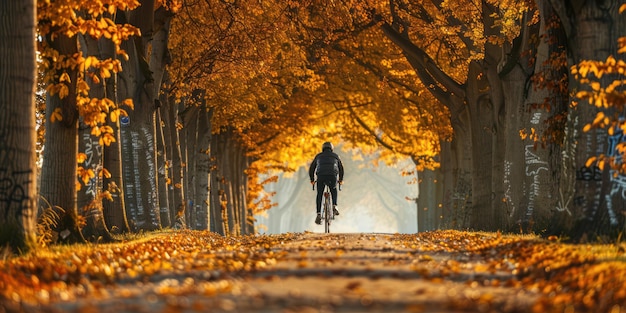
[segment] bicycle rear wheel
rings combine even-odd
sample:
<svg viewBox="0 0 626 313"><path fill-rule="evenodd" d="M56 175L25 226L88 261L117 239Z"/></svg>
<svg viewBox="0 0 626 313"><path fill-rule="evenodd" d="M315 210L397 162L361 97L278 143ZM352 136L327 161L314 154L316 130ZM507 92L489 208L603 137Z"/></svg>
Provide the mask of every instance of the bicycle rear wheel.
<svg viewBox="0 0 626 313"><path fill-rule="evenodd" d="M330 191L328 186L325 187L324 196L324 215L325 233L329 233L330 231L330 227L332 216L332 203Z"/></svg>

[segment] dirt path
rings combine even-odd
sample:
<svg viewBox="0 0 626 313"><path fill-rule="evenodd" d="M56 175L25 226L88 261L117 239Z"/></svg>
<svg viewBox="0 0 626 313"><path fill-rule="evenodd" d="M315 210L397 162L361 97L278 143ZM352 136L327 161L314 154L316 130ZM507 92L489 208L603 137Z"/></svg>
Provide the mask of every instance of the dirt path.
<svg viewBox="0 0 626 313"><path fill-rule="evenodd" d="M406 241L401 235L381 234L333 234L303 233L285 235L271 245L263 248L264 257L254 261L252 268L234 261L235 270L230 271L194 269L163 271L138 279L120 280L93 290L73 291L77 296L67 301L51 302L44 306L28 306L27 311L64 312L235 312L513 312L530 312L539 294L524 289L519 285L508 283L515 280L513 267L494 269L492 257L489 253L471 253L452 246L460 243ZM193 257L196 263L206 258L231 259L254 257L237 255L237 250L222 249L218 251L199 252Z"/></svg>

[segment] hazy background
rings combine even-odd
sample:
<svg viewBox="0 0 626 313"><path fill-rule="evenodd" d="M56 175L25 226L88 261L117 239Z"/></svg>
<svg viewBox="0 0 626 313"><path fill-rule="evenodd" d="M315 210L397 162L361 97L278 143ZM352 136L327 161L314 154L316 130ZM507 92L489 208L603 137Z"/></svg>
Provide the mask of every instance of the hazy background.
<svg viewBox="0 0 626 313"><path fill-rule="evenodd" d="M375 167L370 159L359 161L352 160L348 154L336 151L342 159L345 171L344 183L338 197L338 206L340 213L333 222L331 226L331 232L338 233L368 232L385 233L415 233L417 229L416 201L406 199L415 199L418 194L418 188L415 182L415 175L409 176L402 176L400 171L412 168L413 164L410 160L406 160L397 165L392 167L381 164ZM315 225L315 201L316 191L312 190L308 175L308 165L289 175L280 175L278 182L266 185L266 191L277 193L272 199L278 205L261 215L257 215L257 228L260 233L313 232L324 232L324 225Z"/></svg>

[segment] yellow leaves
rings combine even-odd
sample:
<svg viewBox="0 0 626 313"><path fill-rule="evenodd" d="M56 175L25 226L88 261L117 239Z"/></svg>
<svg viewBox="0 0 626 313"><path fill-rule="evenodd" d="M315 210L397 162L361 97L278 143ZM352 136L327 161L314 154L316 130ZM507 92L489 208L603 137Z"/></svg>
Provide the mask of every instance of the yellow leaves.
<svg viewBox="0 0 626 313"><path fill-rule="evenodd" d="M119 109L114 109L111 111L109 115L110 119L111 122L116 123L119 119L121 117L128 116L128 114L125 110L121 109L117 108ZM132 106L132 102L131 100L131 104Z"/></svg>
<svg viewBox="0 0 626 313"><path fill-rule="evenodd" d="M622 60L617 60L612 56L608 56L606 60L602 61L590 60L584 60L579 63L571 67L571 73L575 75L578 79L582 79L589 78L590 74L593 74L594 77L600 79L603 75L610 74L617 74L624 73L626 67L626 63Z"/></svg>
<svg viewBox="0 0 626 313"><path fill-rule="evenodd" d="M87 155L84 153L78 153L77 156L77 163L79 164L83 163L87 159Z"/></svg>
<svg viewBox="0 0 626 313"><path fill-rule="evenodd" d="M123 101L123 105L124 105L130 108L130 109L134 109L134 107L133 100L129 98ZM123 116L127 115L126 114L125 110L124 113L125 114L121 116Z"/></svg>
<svg viewBox="0 0 626 313"><path fill-rule="evenodd" d="M71 81L71 80L67 72L63 72L59 78L59 82L65 82L70 83Z"/></svg>
<svg viewBox="0 0 626 313"><path fill-rule="evenodd" d="M51 120L51 122L62 121L63 118L62 117L61 108L55 108L50 118Z"/></svg>
<svg viewBox="0 0 626 313"><path fill-rule="evenodd" d="M623 54L621 53L626 53L626 37L622 37L618 39L618 44L619 50L618 48L618 53Z"/></svg>
<svg viewBox="0 0 626 313"><path fill-rule="evenodd" d="M105 133L100 137L99 142L100 145L109 146L111 143L116 142L115 136L114 136L110 133Z"/></svg>
<svg viewBox="0 0 626 313"><path fill-rule="evenodd" d="M80 165L77 169L77 175L79 179L83 184L87 185L91 179L95 177L95 174L92 168L85 168L81 166ZM77 189L80 190L80 189L81 188Z"/></svg>

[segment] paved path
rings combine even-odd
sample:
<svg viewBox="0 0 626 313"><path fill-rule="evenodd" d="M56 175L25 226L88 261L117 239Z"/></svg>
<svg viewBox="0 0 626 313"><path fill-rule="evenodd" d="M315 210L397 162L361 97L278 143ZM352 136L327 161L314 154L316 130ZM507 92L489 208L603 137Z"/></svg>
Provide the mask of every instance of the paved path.
<svg viewBox="0 0 626 313"><path fill-rule="evenodd" d="M403 235L379 234L336 234L300 233L283 235L271 245L265 246L263 256L255 260L252 267L234 262L235 271L205 270L163 271L148 278L118 282L113 286L102 288L99 296L90 296L69 302L52 304L42 309L46 311L105 312L375 312L530 312L538 295L508 282L515 280L511 268L492 269L489 253L469 253L461 249L433 249L433 245L447 246L445 242L422 244L403 239ZM213 255L195 255L196 260L212 257L227 260L238 251L212 251Z"/></svg>

